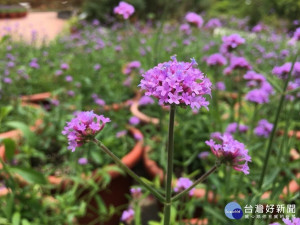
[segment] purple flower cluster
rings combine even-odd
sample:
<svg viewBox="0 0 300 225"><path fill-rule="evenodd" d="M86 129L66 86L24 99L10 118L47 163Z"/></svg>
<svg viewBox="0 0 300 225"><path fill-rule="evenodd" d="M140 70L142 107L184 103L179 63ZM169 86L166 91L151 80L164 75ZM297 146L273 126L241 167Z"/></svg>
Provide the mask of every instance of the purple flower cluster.
<svg viewBox="0 0 300 225"><path fill-rule="evenodd" d="M222 26L221 21L217 18L213 18L211 19L206 23L205 28L212 29L219 27L220 27Z"/></svg>
<svg viewBox="0 0 300 225"><path fill-rule="evenodd" d="M223 42L220 48L220 52L223 53L228 53L235 49L239 46L245 43L245 39L243 38L238 34L232 34L228 36L223 36L222 40Z"/></svg>
<svg viewBox="0 0 300 225"><path fill-rule="evenodd" d="M246 100L252 102L259 104L261 104L268 103L269 101L269 94L265 91L262 89L252 89L254 90L250 90L245 97Z"/></svg>
<svg viewBox="0 0 300 225"><path fill-rule="evenodd" d="M186 62L178 62L175 56L173 56L171 61L159 64L142 75L143 77L139 86L146 91L145 95L149 96L153 96L159 99L159 104L166 104L189 105L193 109L198 109L202 107L208 108L209 102L202 96L207 94L210 95L211 93L211 83L209 79L204 76L202 72L198 69L193 67L197 65L197 64L193 58L190 63Z"/></svg>
<svg viewBox="0 0 300 225"><path fill-rule="evenodd" d="M211 140L205 142L209 147L210 145L211 150L215 156L217 156L221 162L222 163L226 163L230 165L234 169L242 172L245 174L249 174L249 171L248 162L251 162L251 158L248 154L248 150L246 149L245 148L244 144L239 142L236 140L234 140L232 136L228 134L224 134L224 135L219 137L220 144L215 143L214 139L209 139Z"/></svg>
<svg viewBox="0 0 300 225"><path fill-rule="evenodd" d="M179 178L174 189L175 192L179 192L183 191L191 186L194 183L191 180L187 178L182 177L180 178ZM192 196L194 192L195 189L194 188L189 191L189 195Z"/></svg>
<svg viewBox="0 0 300 225"><path fill-rule="evenodd" d="M141 67L141 63L138 61L133 61L127 64L126 65L123 71L124 74L128 75L133 71L131 70L139 68Z"/></svg>
<svg viewBox="0 0 300 225"><path fill-rule="evenodd" d="M66 63L62 63L60 67L62 70L68 70L69 69L69 65Z"/></svg>
<svg viewBox="0 0 300 225"><path fill-rule="evenodd" d="M134 12L135 10L133 6L125 2L121 1L118 6L114 8L114 13L119 15L123 16L124 19L128 19Z"/></svg>
<svg viewBox="0 0 300 225"><path fill-rule="evenodd" d="M102 115L98 115L96 114L92 111L85 111L83 112L79 112L75 114L75 118L74 118L69 122L67 122L67 124L62 132L62 134L67 136L69 145L68 147L73 153L76 149L76 147L82 146L86 141L90 140L103 129L106 123L110 122L110 118L106 118Z"/></svg>
<svg viewBox="0 0 300 225"><path fill-rule="evenodd" d="M246 133L248 130L248 126L240 124L239 126L238 123L234 122L229 124L228 125L225 131L226 134L233 134L237 132L238 129L240 133Z"/></svg>
<svg viewBox="0 0 300 225"><path fill-rule="evenodd" d="M216 82L215 86L216 90L224 91L226 88L225 83L220 81L218 82Z"/></svg>
<svg viewBox="0 0 300 225"><path fill-rule="evenodd" d="M145 105L154 104L154 101L151 97L147 96L142 96L139 101L139 104L140 106Z"/></svg>
<svg viewBox="0 0 300 225"><path fill-rule="evenodd" d="M300 223L300 218L291 218L291 220L288 218L283 218L282 221L283 221L285 225L299 225ZM281 225L280 223L276 222L274 223L268 225Z"/></svg>
<svg viewBox="0 0 300 225"><path fill-rule="evenodd" d="M134 215L135 213L133 209L130 208L124 211L123 212L121 217L121 221L128 223L128 224L132 222L131 221L134 219Z"/></svg>
<svg viewBox="0 0 300 225"><path fill-rule="evenodd" d="M192 31L190 27L190 25L185 23L186 24L182 24L179 29L181 29L179 30L183 32L187 35L190 35Z"/></svg>
<svg viewBox="0 0 300 225"><path fill-rule="evenodd" d="M293 45L295 45L297 41L300 41L300 27L296 29L291 40L288 42L288 44Z"/></svg>
<svg viewBox="0 0 300 225"><path fill-rule="evenodd" d="M40 68L40 65L38 64L38 60L39 59L35 58L34 59L33 58L29 64L30 67L36 69Z"/></svg>
<svg viewBox="0 0 300 225"><path fill-rule="evenodd" d="M257 88L250 91L249 91L245 97L246 100L259 104L269 103L269 96L274 93L272 86L270 84L262 74L259 74L253 71L249 71L244 75L244 79L248 81L247 84L248 87L255 87Z"/></svg>
<svg viewBox="0 0 300 225"><path fill-rule="evenodd" d="M287 62L281 66L275 66L272 71L273 74L278 76L278 78L282 79L286 79L288 75L292 68L292 64L291 62ZM295 62L292 73L291 74L296 78L300 78L300 62Z"/></svg>
<svg viewBox="0 0 300 225"><path fill-rule="evenodd" d="M230 65L223 70L224 74L227 75L231 74L233 70L237 69L250 70L252 68L248 61L243 57L232 56L230 59Z"/></svg>
<svg viewBox="0 0 300 225"><path fill-rule="evenodd" d="M273 128L273 124L268 122L266 119L263 119L258 122L258 126L254 129L254 133L258 136L260 137L264 137L267 138L270 134Z"/></svg>
<svg viewBox="0 0 300 225"><path fill-rule="evenodd" d="M138 199L142 194L142 189L139 187L135 188L131 188L130 190L130 194L131 192L132 197Z"/></svg>
<svg viewBox="0 0 300 225"><path fill-rule="evenodd" d="M212 66L216 66L214 65L221 66L222 66L227 64L227 60L226 59L223 55L219 53L215 53L215 54L210 55L206 60L207 65Z"/></svg>
<svg viewBox="0 0 300 225"><path fill-rule="evenodd" d="M203 21L202 17L194 12L188 12L185 17L186 21L190 23L191 24L195 25L199 28L202 27L204 21Z"/></svg>
<svg viewBox="0 0 300 225"><path fill-rule="evenodd" d="M275 66L272 71L273 74L278 76L278 78L282 79L286 79L289 73L290 72L292 67L292 63L290 62L288 62L286 63L281 66Z"/></svg>

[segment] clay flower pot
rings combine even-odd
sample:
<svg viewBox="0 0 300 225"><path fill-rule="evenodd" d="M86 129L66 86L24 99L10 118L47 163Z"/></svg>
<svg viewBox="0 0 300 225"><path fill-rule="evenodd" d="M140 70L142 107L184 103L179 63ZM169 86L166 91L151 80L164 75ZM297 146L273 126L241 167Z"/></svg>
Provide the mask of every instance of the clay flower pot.
<svg viewBox="0 0 300 225"><path fill-rule="evenodd" d="M130 108L131 113L136 117L140 119L139 120L145 123L151 123L155 125L158 125L159 123L159 119L157 118L150 117L146 115L139 110L139 99L135 99L132 104Z"/></svg>
<svg viewBox="0 0 300 225"><path fill-rule="evenodd" d="M204 218L205 219L200 219L195 218L191 219L187 219L182 221L187 225L208 225L208 219Z"/></svg>
<svg viewBox="0 0 300 225"><path fill-rule="evenodd" d="M41 93L30 95L21 96L21 102L25 102L38 103L46 100L50 98L51 98L51 93L49 92L43 92L45 93Z"/></svg>
<svg viewBox="0 0 300 225"><path fill-rule="evenodd" d="M107 206L111 205L117 207L128 203L126 196L130 194L130 187L132 183L132 178L126 175L123 175L118 172L114 170L108 172L111 177L111 181L107 188L98 192L97 195L99 195ZM129 168L133 168L141 159L143 154L143 138L142 140L137 141L133 149L126 155L121 159L123 163L129 167ZM88 224L95 220L98 216L97 210L98 206L97 202L95 198L91 198L87 205L88 205L85 217L77 218L80 224ZM54 185L57 191L63 191L69 188L68 186L72 185L72 181L68 180L68 178L52 176L48 176L48 182ZM119 223L121 215L115 214L110 220L104 223L101 223L101 225L114 225ZM102 178L94 171L91 177L82 176L83 179L94 179L96 182L101 180ZM128 129L133 136L137 135L143 137L141 132L137 129L132 127ZM84 190L80 197L80 198L88 195L90 190ZM114 167L116 166L112 164L107 166L107 168Z"/></svg>

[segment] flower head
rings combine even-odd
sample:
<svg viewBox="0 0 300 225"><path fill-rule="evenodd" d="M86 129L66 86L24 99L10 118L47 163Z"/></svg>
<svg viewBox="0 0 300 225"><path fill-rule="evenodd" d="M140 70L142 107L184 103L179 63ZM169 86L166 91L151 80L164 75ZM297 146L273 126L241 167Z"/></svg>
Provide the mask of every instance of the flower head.
<svg viewBox="0 0 300 225"><path fill-rule="evenodd" d="M78 164L82 165L86 165L88 163L88 159L86 158L79 158L78 160Z"/></svg>
<svg viewBox="0 0 300 225"><path fill-rule="evenodd" d="M198 28L202 27L203 23L203 21L202 17L194 12L188 12L185 17L186 21L197 26Z"/></svg>
<svg viewBox="0 0 300 225"><path fill-rule="evenodd" d="M221 27L222 26L221 21L217 18L213 18L209 20L205 26L205 28L212 29L217 27Z"/></svg>
<svg viewBox="0 0 300 225"><path fill-rule="evenodd" d="M232 137L232 136L228 134L224 134L220 139L220 144L215 143L214 139L209 139L211 140L204 142L210 147L213 154L219 158L222 163L226 163L233 167L233 169L238 170L236 171L241 171L245 174L249 174L249 171L248 162L251 162L251 158L248 154L248 150L246 149L245 148L244 144L239 142Z"/></svg>
<svg viewBox="0 0 300 225"><path fill-rule="evenodd" d="M149 70L142 75L143 77L139 86L146 91L145 95L149 96L153 96L159 99L159 104L165 104L188 105L193 109L198 109L202 107L207 108L209 102L202 96L207 94L210 95L211 93L211 83L209 79L204 76L202 72L198 69L193 67L197 65L197 64L193 58L190 63L186 62L177 62L175 55L171 61L159 64L155 67Z"/></svg>
<svg viewBox="0 0 300 225"><path fill-rule="evenodd" d="M261 88L262 89L254 89L248 92L246 96L245 97L246 100L252 102L259 104L261 104L268 103L269 101L269 93L265 91L265 90Z"/></svg>
<svg viewBox="0 0 300 225"><path fill-rule="evenodd" d="M223 65L227 64L227 62L226 58L222 55L218 53L214 54L213 54L209 56L206 60L207 65L211 66L215 66L215 65L219 66L223 66Z"/></svg>
<svg viewBox="0 0 300 225"><path fill-rule="evenodd" d="M174 189L175 192L179 192L183 191L191 186L193 183L190 179L182 177L180 178L179 178L176 185ZM195 189L194 188L189 191L189 195L192 196Z"/></svg>
<svg viewBox="0 0 300 225"><path fill-rule="evenodd" d="M132 196L132 197L137 199L138 198L142 195L142 189L139 187L135 188L132 188L131 187L130 192Z"/></svg>
<svg viewBox="0 0 300 225"><path fill-rule="evenodd" d="M124 19L128 19L134 12L135 10L133 6L125 2L121 1L118 6L114 8L114 13L119 15L123 16Z"/></svg>
<svg viewBox="0 0 300 225"><path fill-rule="evenodd" d="M220 48L220 51L223 53L227 53L232 51L238 47L239 46L245 43L245 39L243 38L238 34L234 34L227 36L223 36L222 40L223 42Z"/></svg>
<svg viewBox="0 0 300 225"><path fill-rule="evenodd" d="M68 145L69 143L68 149L72 150L72 152L76 150L76 147L80 147L81 146L88 141L94 138L96 134L98 134L104 127L107 122L111 122L109 118L106 118L102 115L98 115L96 114L92 111L83 111L85 112L80 112L76 113L75 118L74 118L69 122L67 122L67 124L62 132L62 134L67 136L68 140Z"/></svg>
<svg viewBox="0 0 300 225"><path fill-rule="evenodd" d="M288 225L299 225L300 223L300 218L292 218L291 220L287 218L284 218L282 219L285 224Z"/></svg>
<svg viewBox="0 0 300 225"><path fill-rule="evenodd" d="M263 119L258 122L258 126L254 129L254 133L258 136L260 137L264 137L267 138L270 134L273 128L273 124L268 122L268 120L264 119Z"/></svg>
<svg viewBox="0 0 300 225"><path fill-rule="evenodd" d="M121 217L121 221L128 223L129 223L134 219L134 215L135 213L133 209L130 208L124 211L123 212Z"/></svg>
<svg viewBox="0 0 300 225"><path fill-rule="evenodd" d="M272 71L273 74L278 76L278 78L282 79L286 79L292 67L292 63L290 62L288 62L286 63L281 66L275 66Z"/></svg>

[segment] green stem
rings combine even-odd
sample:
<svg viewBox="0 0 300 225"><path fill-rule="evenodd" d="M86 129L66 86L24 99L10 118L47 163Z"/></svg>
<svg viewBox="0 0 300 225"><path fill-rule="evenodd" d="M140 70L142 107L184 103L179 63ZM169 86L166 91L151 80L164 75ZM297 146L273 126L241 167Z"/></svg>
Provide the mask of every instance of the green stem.
<svg viewBox="0 0 300 225"><path fill-rule="evenodd" d="M166 195L164 213L164 225L168 225L170 224L171 206L171 200L172 188L171 181L172 183L173 163L174 141L174 125L175 115L176 105L172 104L170 109L169 128L168 138L167 157L167 171L166 184L165 191Z"/></svg>
<svg viewBox="0 0 300 225"><path fill-rule="evenodd" d="M163 196L152 187L146 183L134 172L128 167L115 155L104 145L99 141L99 140L95 139L92 141L99 147L107 154L112 158L114 162L124 170L133 178L139 183L142 185L159 200L163 203L165 202L165 200Z"/></svg>
<svg viewBox="0 0 300 225"><path fill-rule="evenodd" d="M278 107L276 113L274 124L270 137L268 144L263 167L262 171L258 185L258 191L261 192L262 187L264 179L266 172L266 170L268 163L272 147L273 141L277 127L281 110L282 109L286 94L286 92L289 81L290 80L292 71L293 71L294 65L297 59L297 55L296 55L294 60L290 71L289 71L287 79L286 79L284 84L283 91L281 94L281 95ZM255 218L256 220L255 213L252 214L254 214L254 218L251 220L250 224L253 225L255 224Z"/></svg>
<svg viewBox="0 0 300 225"><path fill-rule="evenodd" d="M283 90L277 110L274 123L274 126L272 130L268 145L267 150L265 157L263 169L262 171L258 185L258 189L261 190L261 189L265 175L270 155L274 137L275 137L275 134L277 127L281 110L282 109L286 94L286 92L285 94L291 75L291 73L294 67L295 61L294 62L291 69L291 70L288 75L288 77L285 81Z"/></svg>
<svg viewBox="0 0 300 225"><path fill-rule="evenodd" d="M201 183L211 174L219 167L219 164L218 163L214 166L207 172L203 175L197 180L188 188L174 196L174 197L170 200L175 201L179 199L184 195L187 193L200 183Z"/></svg>

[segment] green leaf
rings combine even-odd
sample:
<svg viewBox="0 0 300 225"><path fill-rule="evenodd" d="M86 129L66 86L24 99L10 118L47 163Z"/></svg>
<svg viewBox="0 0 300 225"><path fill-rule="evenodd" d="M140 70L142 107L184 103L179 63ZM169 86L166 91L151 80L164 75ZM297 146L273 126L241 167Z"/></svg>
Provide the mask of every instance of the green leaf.
<svg viewBox="0 0 300 225"><path fill-rule="evenodd" d="M12 111L13 107L12 106L8 106L6 107L1 107L0 112L0 124L2 120Z"/></svg>
<svg viewBox="0 0 300 225"><path fill-rule="evenodd" d="M17 173L18 174L23 178L30 183L39 184L46 184L47 182L47 181L43 174L36 171L30 168L15 167L11 167L11 172Z"/></svg>
<svg viewBox="0 0 300 225"><path fill-rule="evenodd" d="M277 167L277 168L274 169L270 175L266 177L266 180L263 185L262 189L265 190L268 186L272 184L277 177L277 176L279 173L281 169Z"/></svg>
<svg viewBox="0 0 300 225"><path fill-rule="evenodd" d="M15 152L16 146L15 142L11 139L6 139L2 140L2 141L5 147L5 155L6 159L11 160L13 157Z"/></svg>
<svg viewBox="0 0 300 225"><path fill-rule="evenodd" d="M8 194L6 197L6 207L3 208L4 213L6 217L7 218L11 218L11 215L13 210L14 204L14 194Z"/></svg>
<svg viewBox="0 0 300 225"><path fill-rule="evenodd" d="M228 221L224 218L224 213L220 213L220 211L207 206L207 207L204 208L204 209L207 213L212 215L215 218L224 224L225 223Z"/></svg>
<svg viewBox="0 0 300 225"><path fill-rule="evenodd" d="M31 225L29 221L25 219L22 219L22 225Z"/></svg>
<svg viewBox="0 0 300 225"><path fill-rule="evenodd" d="M12 217L12 225L20 225L21 217L20 213L19 212L15 212Z"/></svg>
<svg viewBox="0 0 300 225"><path fill-rule="evenodd" d="M21 131L23 134L25 138L28 142L30 145L34 145L34 144L36 140L36 135L30 130L29 126L21 122L17 121L13 121L11 122L7 122L6 125L16 129L22 130Z"/></svg>

